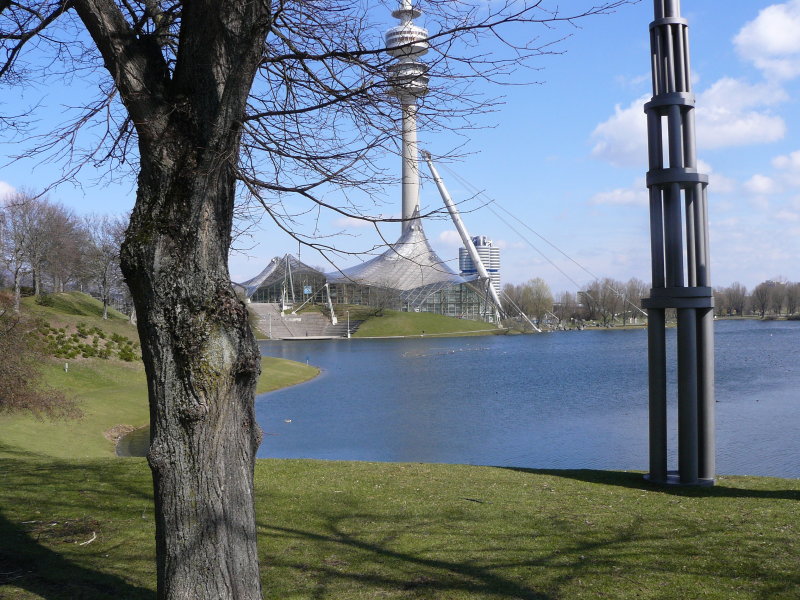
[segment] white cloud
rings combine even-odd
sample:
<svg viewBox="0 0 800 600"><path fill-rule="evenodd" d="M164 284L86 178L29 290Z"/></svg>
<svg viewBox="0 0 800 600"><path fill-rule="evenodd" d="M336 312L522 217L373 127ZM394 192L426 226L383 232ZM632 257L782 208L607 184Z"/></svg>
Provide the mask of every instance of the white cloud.
<svg viewBox="0 0 800 600"><path fill-rule="evenodd" d="M740 223L739 217L731 217L724 219L714 220L713 223L716 229L734 229L738 227Z"/></svg>
<svg viewBox="0 0 800 600"><path fill-rule="evenodd" d="M697 122L697 143L700 148L714 148L749 145L776 141L784 137L786 130L786 125L783 119L766 111L753 109L771 106L786 101L788 97L785 90L773 84L765 83L752 85L740 80L726 77L719 80L698 95L696 116Z"/></svg>
<svg viewBox="0 0 800 600"><path fill-rule="evenodd" d="M0 180L0 201L4 199L8 196L14 193L17 190L13 186L4 181Z"/></svg>
<svg viewBox="0 0 800 600"><path fill-rule="evenodd" d="M638 166L647 164L647 130L646 117L643 111L643 104L649 100L651 96L645 95L633 101L628 107L622 108L619 104L615 106L614 115L607 120L599 124L592 133L592 138L597 140L592 150L592 156L604 160L615 166Z"/></svg>
<svg viewBox="0 0 800 600"><path fill-rule="evenodd" d="M771 162L775 168L780 170L785 179L792 185L800 185L800 149L787 155L778 156Z"/></svg>
<svg viewBox="0 0 800 600"><path fill-rule="evenodd" d="M745 189L752 194L763 195L770 195L779 193L781 191L780 187L774 179L760 174L755 174L744 185Z"/></svg>
<svg viewBox="0 0 800 600"><path fill-rule="evenodd" d="M334 220L333 224L337 227L345 229L354 228L374 227L373 222L365 220L342 216Z"/></svg>
<svg viewBox="0 0 800 600"><path fill-rule="evenodd" d="M774 4L760 11L757 17L743 26L733 41L740 55L751 62L769 77L780 79L790 79L800 75L800 12L800 0L790 0L789 2Z"/></svg>
<svg viewBox="0 0 800 600"><path fill-rule="evenodd" d="M640 206L647 206L649 196L646 188L643 182L641 185L628 188L619 188L606 192L601 192L595 195L589 200L589 204L594 205Z"/></svg>
<svg viewBox="0 0 800 600"><path fill-rule="evenodd" d="M641 89L642 84L651 80L651 74L648 72L636 76L630 77L619 75L615 77L615 81L621 86L633 89Z"/></svg>
<svg viewBox="0 0 800 600"><path fill-rule="evenodd" d="M698 108L705 106L723 107L728 111L738 114L747 109L756 107L777 105L788 100L789 96L781 86L770 82L750 84L743 80L730 77L723 77L699 94L697 102Z"/></svg>
<svg viewBox="0 0 800 600"><path fill-rule="evenodd" d="M738 207L738 203L733 202L724 200L718 200L719 196L712 194L710 198L711 205L712 209L715 213L724 212L729 212L733 210Z"/></svg>
<svg viewBox="0 0 800 600"><path fill-rule="evenodd" d="M713 193L726 194L736 191L737 187L737 183L735 180L718 173L715 173L711 165L700 159L698 159L698 172L709 175L709 183Z"/></svg>
<svg viewBox="0 0 800 600"><path fill-rule="evenodd" d="M779 156L773 159L773 166L782 169L790 169L800 171L800 150L798 150L786 155Z"/></svg>
<svg viewBox="0 0 800 600"><path fill-rule="evenodd" d="M524 247L524 244L518 243L511 243L506 240L502 239L493 239L492 242L494 247L496 247L502 250L511 248Z"/></svg>
<svg viewBox="0 0 800 600"><path fill-rule="evenodd" d="M760 195L754 197L750 199L750 203L752 207L761 212L765 213L769 211L771 207L769 199L766 196Z"/></svg>
<svg viewBox="0 0 800 600"><path fill-rule="evenodd" d="M459 234L456 230L444 230L439 234L438 238L439 242L445 246L450 247L459 247L463 246L461 238Z"/></svg>
<svg viewBox="0 0 800 600"><path fill-rule="evenodd" d="M697 96L696 122L698 148L705 149L749 145L776 141L784 137L786 132L786 124L782 117L772 114L767 108L786 101L789 95L779 85L768 83L750 84L742 80L726 77L716 82ZM647 126L643 106L651 98L647 94L633 101L628 106L616 105L612 116L596 126L591 137L595 142L591 155L615 166L639 166L646 169L647 159Z"/></svg>
<svg viewBox="0 0 800 600"><path fill-rule="evenodd" d="M649 195L644 178L640 178L627 187L597 193L590 198L588 204L593 205L624 206L647 206L649 201ZM727 194L737 190L737 181L715 173L711 165L702 160L698 160L698 171L709 175L713 193Z"/></svg>
<svg viewBox="0 0 800 600"><path fill-rule="evenodd" d="M783 222L796 222L800 221L800 213L784 209L777 212L775 215L776 220Z"/></svg>

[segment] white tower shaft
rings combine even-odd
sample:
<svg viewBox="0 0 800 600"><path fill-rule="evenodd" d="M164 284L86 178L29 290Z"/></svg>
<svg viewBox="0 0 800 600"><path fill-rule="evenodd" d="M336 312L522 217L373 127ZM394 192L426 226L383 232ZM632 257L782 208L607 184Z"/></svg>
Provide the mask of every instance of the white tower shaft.
<svg viewBox="0 0 800 600"><path fill-rule="evenodd" d="M419 171L416 119L417 108L415 103L402 104L402 203L403 233L411 227L411 220L419 205L420 176Z"/></svg>

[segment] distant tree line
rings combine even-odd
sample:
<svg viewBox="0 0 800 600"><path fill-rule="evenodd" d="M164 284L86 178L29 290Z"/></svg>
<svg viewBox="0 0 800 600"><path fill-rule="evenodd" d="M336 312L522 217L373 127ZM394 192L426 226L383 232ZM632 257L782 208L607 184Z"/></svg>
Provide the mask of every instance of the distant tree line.
<svg viewBox="0 0 800 600"><path fill-rule="evenodd" d="M715 314L719 316L742 316L751 315L763 318L785 316L791 318L797 316L800 309L800 282L790 282L780 279L774 280L769 280L759 283L750 291L740 283L736 282L727 287L717 288L714 293L715 299Z"/></svg>
<svg viewBox="0 0 800 600"><path fill-rule="evenodd" d="M539 323L562 328L568 324L590 321L600 323L606 326L616 322L625 325L640 320L644 314L641 308L641 298L648 294L649 286L639 279L633 278L626 282L616 280L609 278L597 279L588 284L585 289L577 292L564 291L554 296L546 282L540 278L535 278L519 285L507 284L503 287L504 312L512 318L525 315Z"/></svg>
<svg viewBox="0 0 800 600"><path fill-rule="evenodd" d="M24 191L8 195L0 206L0 288L10 290L12 309L18 313L20 298L25 291L45 300L46 294L77 289L91 294L103 301L105 318L113 297L127 302L129 295L120 272L119 255L126 219L97 215L80 218L63 205ZM615 323L627 324L643 317L640 299L649 295L649 285L635 277L625 282L608 278L596 279L577 292L564 291L554 295L546 281L537 277L520 284L506 284L502 290L505 313L513 318L524 314L536 322L562 326L567 323L591 321L608 325ZM800 309L800 283L778 279L761 282L750 291L739 282L715 289L715 315L722 316L794 317Z"/></svg>
<svg viewBox="0 0 800 600"><path fill-rule="evenodd" d="M593 322L607 326L614 324L624 325L635 322L641 322L646 313L641 309L641 299L649 296L650 285L636 278L624 282L608 278L594 280L579 292L564 292L554 295L545 281L539 277L520 284L507 284L503 287L501 296L504 302L504 311L510 318L516 318L522 327L526 323L521 319L522 313L537 323L558 327L571 323ZM743 316L800 318L800 283L780 279L761 282L750 291L739 282L715 289L715 314L720 317ZM668 310L668 318L674 318L674 310Z"/></svg>
<svg viewBox="0 0 800 600"><path fill-rule="evenodd" d="M81 218L62 205L26 192L17 192L6 197L0 209L0 286L11 290L13 311L19 312L20 298L24 291L30 291L43 301L47 294L77 289L91 294L103 301L105 318L112 297L124 297L128 295L119 268L119 253L125 225L123 218L95 215Z"/></svg>

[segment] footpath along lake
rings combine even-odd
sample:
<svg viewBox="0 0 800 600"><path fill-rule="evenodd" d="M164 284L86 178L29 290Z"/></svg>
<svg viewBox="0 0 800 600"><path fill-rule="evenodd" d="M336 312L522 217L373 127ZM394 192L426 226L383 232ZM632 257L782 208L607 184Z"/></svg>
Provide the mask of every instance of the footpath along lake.
<svg viewBox="0 0 800 600"><path fill-rule="evenodd" d="M539 468L575 468L647 470L647 350L645 330L610 330L560 332L540 335L287 342L261 341L262 354L306 362L323 368L322 374L311 382L257 397L257 419L266 433L258 457L383 461L437 462ZM800 321L719 321L715 323L716 367L717 473L800 478ZM674 371L670 387L671 449L675 449ZM674 353L675 329L668 331ZM670 468L677 466L673 452Z"/></svg>

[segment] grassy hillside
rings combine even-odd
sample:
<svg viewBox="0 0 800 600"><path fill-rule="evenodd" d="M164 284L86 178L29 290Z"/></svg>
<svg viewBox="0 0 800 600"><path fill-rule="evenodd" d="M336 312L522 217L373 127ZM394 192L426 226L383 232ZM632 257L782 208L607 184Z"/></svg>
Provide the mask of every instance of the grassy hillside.
<svg viewBox="0 0 800 600"><path fill-rule="evenodd" d="M67 359L53 359L42 366L42 381L49 386L64 391L67 396L75 399L84 416L77 420L60 421L38 420L28 415L0 415L0 442L8 448L43 456L59 458L84 458L110 456L114 450L115 436L119 434L119 425L124 430L148 425L147 385L143 366L140 360L128 362L114 358L103 359L77 357ZM110 319L102 320L102 304L86 295L78 293L51 294L52 306L38 306L31 297L25 300L25 309L47 321L52 327L65 329L67 335L77 331L80 324L103 331L108 339L114 334L138 340L136 329L124 315L110 310ZM262 357L262 375L258 383L257 393L263 393L305 381L319 374L318 368L278 358ZM68 362L68 371L63 367Z"/></svg>
<svg viewBox="0 0 800 600"><path fill-rule="evenodd" d="M102 303L88 295L78 292L68 292L47 295L49 306L43 306L36 303L34 296L22 299L22 308L31 314L42 318L52 326L59 327L76 328L77 324L84 322L100 326L108 333L117 333L134 339L138 339L135 325L129 323L129 317L109 307L107 320L102 319Z"/></svg>

